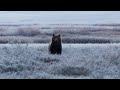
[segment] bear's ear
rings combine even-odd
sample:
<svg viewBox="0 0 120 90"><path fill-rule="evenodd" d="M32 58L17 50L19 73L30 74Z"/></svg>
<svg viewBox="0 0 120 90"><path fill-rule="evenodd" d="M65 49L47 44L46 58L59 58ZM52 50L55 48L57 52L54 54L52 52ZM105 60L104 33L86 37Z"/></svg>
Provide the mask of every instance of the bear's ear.
<svg viewBox="0 0 120 90"><path fill-rule="evenodd" d="M55 34L52 35L55 36Z"/></svg>
<svg viewBox="0 0 120 90"><path fill-rule="evenodd" d="M62 35L59 34L58 36L60 37Z"/></svg>

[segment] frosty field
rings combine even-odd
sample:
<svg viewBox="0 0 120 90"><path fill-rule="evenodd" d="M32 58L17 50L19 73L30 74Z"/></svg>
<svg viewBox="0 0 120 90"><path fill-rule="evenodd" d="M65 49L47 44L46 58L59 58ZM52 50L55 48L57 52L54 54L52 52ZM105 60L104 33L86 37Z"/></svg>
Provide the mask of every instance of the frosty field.
<svg viewBox="0 0 120 90"><path fill-rule="evenodd" d="M63 53L60 55L50 55L48 52L48 44L0 44L0 53L1 51L0 58L0 79L120 79L120 45L119 43L117 44L63 44Z"/></svg>
<svg viewBox="0 0 120 90"><path fill-rule="evenodd" d="M120 11L89 11L91 12L85 11L60 11L62 12L56 11L19 11L21 12L15 11L0 11L0 79L120 79ZM52 55L48 53L48 45L52 37L52 35L57 33L61 35L62 45L62 55Z"/></svg>

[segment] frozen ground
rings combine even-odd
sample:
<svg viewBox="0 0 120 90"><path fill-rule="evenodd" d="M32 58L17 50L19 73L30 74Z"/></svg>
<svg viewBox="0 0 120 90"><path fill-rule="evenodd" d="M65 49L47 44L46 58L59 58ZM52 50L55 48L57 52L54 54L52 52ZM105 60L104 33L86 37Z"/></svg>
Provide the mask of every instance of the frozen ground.
<svg viewBox="0 0 120 90"><path fill-rule="evenodd" d="M99 12L87 12L63 12L30 12L4 11L0 13L0 53L1 51L0 58L0 78L3 79L60 79L115 79L120 79L120 23L120 13L119 11L113 12L114 11L106 12L107 11ZM62 36L63 47L63 51L62 55L51 55L48 53L48 43L51 38L53 33L60 33ZM39 43L37 44L15 44L13 43ZM106 44L99 44L101 43L108 43ZM46 42L47 44L41 44ZM84 43L89 43L87 44L82 44ZM90 43L95 43L93 44L88 44ZM69 43L70 44L65 44L65 43Z"/></svg>
<svg viewBox="0 0 120 90"><path fill-rule="evenodd" d="M62 35L62 42L65 43L120 43L120 24L98 24L90 25L72 24L47 24L43 25L39 24L21 25L16 25L4 24L6 25L0 24L0 44L13 43L49 43L49 42L51 39L53 33L58 33Z"/></svg>
<svg viewBox="0 0 120 90"><path fill-rule="evenodd" d="M50 55L48 52L48 44L21 44L23 45L17 44L1 44L0 47L0 53L1 51L0 58L0 78L3 79L50 79L120 79L120 44L63 44L63 51L62 55Z"/></svg>
<svg viewBox="0 0 120 90"><path fill-rule="evenodd" d="M0 44L13 43L49 43L53 33L59 33L62 35L62 39L63 43L108 43L120 43L120 19L119 21L120 15L120 11L0 11Z"/></svg>

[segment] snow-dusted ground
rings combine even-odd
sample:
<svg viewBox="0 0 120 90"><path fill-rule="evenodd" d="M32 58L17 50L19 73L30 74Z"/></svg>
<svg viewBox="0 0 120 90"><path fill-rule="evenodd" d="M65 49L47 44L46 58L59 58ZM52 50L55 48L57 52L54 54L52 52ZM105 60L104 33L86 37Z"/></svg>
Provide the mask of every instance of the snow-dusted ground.
<svg viewBox="0 0 120 90"><path fill-rule="evenodd" d="M63 51L62 55L50 55L48 52L48 44L21 44L23 45L17 44L4 44L0 45L0 53L1 51L0 58L0 78L3 79L12 79L10 78L17 79L107 79L105 78L114 79L120 79L120 44L63 44Z"/></svg>
<svg viewBox="0 0 120 90"><path fill-rule="evenodd" d="M62 39L63 43L120 43L120 19L119 21L120 15L120 11L0 11L0 44L11 43L19 43L17 42L26 43L48 43L51 38L53 33L59 33L62 35Z"/></svg>
<svg viewBox="0 0 120 90"><path fill-rule="evenodd" d="M48 43L47 40L51 39L51 35L56 31L61 33L63 41L73 40L77 40L82 39L83 41L92 38L92 40L97 39L103 40L108 39L113 42L117 42L117 44L63 44L63 51L62 55L50 55L48 52L48 44L5 44L0 44L0 78L3 79L12 79L10 78L17 79L72 79L103 79L107 78L112 79L120 79L120 42L120 25L116 26L112 25L104 26L99 25L97 26L91 24L119 24L120 22L119 17L120 19L120 11L109 11L111 12L105 11L80 11L72 12L74 11L69 12L65 11L61 12L57 11L50 11L45 12L39 11L20 11L22 12L14 11L0 11L0 39L1 43L7 42L12 43L20 40L25 42L40 43L41 40L45 41ZM40 32L41 33L34 37L30 34L33 33ZM25 35L27 32L28 36Z"/></svg>

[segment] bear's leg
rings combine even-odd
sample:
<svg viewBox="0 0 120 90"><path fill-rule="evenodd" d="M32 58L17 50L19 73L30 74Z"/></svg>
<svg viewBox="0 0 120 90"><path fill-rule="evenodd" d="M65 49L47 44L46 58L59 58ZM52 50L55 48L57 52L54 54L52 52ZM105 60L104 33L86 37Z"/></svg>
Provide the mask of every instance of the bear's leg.
<svg viewBox="0 0 120 90"><path fill-rule="evenodd" d="M59 50L58 49L57 54L61 54L61 50Z"/></svg>
<svg viewBox="0 0 120 90"><path fill-rule="evenodd" d="M56 54L56 51L55 50L51 50L51 54Z"/></svg>

